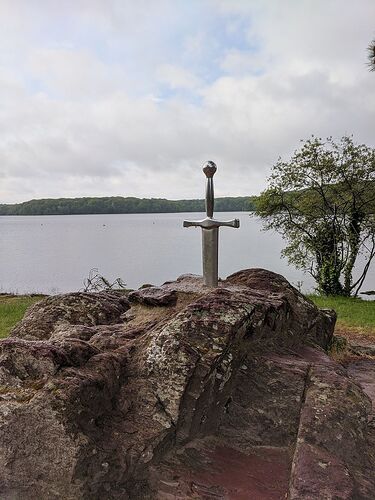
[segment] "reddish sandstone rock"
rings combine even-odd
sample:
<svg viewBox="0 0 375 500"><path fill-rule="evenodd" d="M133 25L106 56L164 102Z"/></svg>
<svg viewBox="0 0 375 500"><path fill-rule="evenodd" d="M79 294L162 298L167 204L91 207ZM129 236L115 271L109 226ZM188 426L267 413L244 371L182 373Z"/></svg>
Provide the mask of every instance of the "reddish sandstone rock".
<svg viewBox="0 0 375 500"><path fill-rule="evenodd" d="M309 368L305 391L305 401L301 409L301 414L290 485L290 498L296 500L301 498L312 499L316 498L365 499L373 498L375 490L374 457L370 444L368 423L371 410L371 402L356 383L348 377L343 367L333 362L324 364L314 363Z"/></svg>
<svg viewBox="0 0 375 500"><path fill-rule="evenodd" d="M285 456L286 450L292 450L300 430L299 419L310 371L321 358L320 350L327 347L333 331L335 316L328 312L321 312L279 275L258 269L242 271L230 277L213 290L205 287L199 277L187 276L159 287L177 298L176 303L157 307L140 303L130 303L124 295L113 293L87 294L70 294L46 299L32 308L7 340L0 342L0 497L12 499L151 499L167 493L159 486L173 471L181 456L197 442L197 457L201 452L200 441L217 443L202 453L216 464L220 491L230 488L228 476L219 478L221 470L254 461L256 456L261 457L256 470L262 471L261 462ZM358 389L355 400L350 403L350 422L363 436L362 445L366 444L365 419L358 427L352 417L357 410L364 419L363 393ZM264 457L250 448L260 446L279 447L280 455ZM359 478L361 466L355 470L347 455L337 454L343 465ZM283 488L287 492L286 476L293 458L289 451L288 459L281 475L285 481ZM203 473L201 488L215 489L215 484ZM299 349L305 344L318 347L319 351ZM202 494L193 490L188 498L202 498ZM223 457L222 449L227 450L228 462ZM339 401L345 405L346 392ZM185 464L183 474L191 474ZM319 432L328 440L322 426ZM243 492L251 485L241 485Z"/></svg>
<svg viewBox="0 0 375 500"><path fill-rule="evenodd" d="M129 293L128 297L131 302L137 302L141 304L153 306L164 306L175 305L177 301L177 295L176 291L160 287L147 286Z"/></svg>
<svg viewBox="0 0 375 500"><path fill-rule="evenodd" d="M48 297L30 307L26 313L22 321L15 326L10 336L33 340L42 340L50 338L56 328L65 325L83 325L92 326L118 323L122 314L129 309L130 305L128 300L122 292L109 291L107 292L94 293L80 292Z"/></svg>

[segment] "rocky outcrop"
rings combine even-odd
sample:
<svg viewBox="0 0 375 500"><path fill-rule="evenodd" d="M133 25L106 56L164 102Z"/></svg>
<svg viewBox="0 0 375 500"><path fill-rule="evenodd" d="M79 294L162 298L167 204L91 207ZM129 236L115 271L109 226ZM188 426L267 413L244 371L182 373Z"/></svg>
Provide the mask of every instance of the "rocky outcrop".
<svg viewBox="0 0 375 500"><path fill-rule="evenodd" d="M89 293L81 292L49 297L37 303L27 311L23 319L12 331L11 336L32 340L42 340L49 339L54 333L58 329L66 325L79 325L92 326L114 324L121 322L120 315L130 308L129 302L126 296L120 292Z"/></svg>
<svg viewBox="0 0 375 500"><path fill-rule="evenodd" d="M322 354L331 339L335 318L332 312L319 310L278 274L256 269L239 272L222 281L217 289L206 289L199 277L184 276L159 288L148 287L128 298L120 293L72 294L48 298L33 306L7 339L0 343L0 496L5 499L110 499L184 498L225 497L229 479L217 471L231 470L226 461L228 457L233 470L244 470L250 465L275 463L275 476L287 480L292 466L290 494L295 498L308 498L298 480L298 467L311 456L311 445L327 454L323 459L348 471L352 487L364 492L368 463L355 464L349 457L360 435L362 450L367 450L366 431L368 400L358 387L348 382L346 372ZM340 432L346 443L346 449L335 450L334 439L324 429L332 426L340 418ZM209 472L209 463L216 467L216 478L223 478L215 485ZM251 491L248 478L237 491ZM341 405L327 413L327 401ZM329 372L328 389L324 389L324 375ZM320 389L325 390L323 401L319 396ZM346 404L350 412L341 411ZM366 492L372 487L369 480Z"/></svg>

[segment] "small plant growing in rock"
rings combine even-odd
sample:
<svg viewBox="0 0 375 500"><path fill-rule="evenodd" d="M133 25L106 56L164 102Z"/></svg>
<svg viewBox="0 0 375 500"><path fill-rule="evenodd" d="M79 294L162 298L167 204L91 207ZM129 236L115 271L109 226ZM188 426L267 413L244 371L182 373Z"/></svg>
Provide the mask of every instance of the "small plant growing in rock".
<svg viewBox="0 0 375 500"><path fill-rule="evenodd" d="M370 71L375 71L375 39L373 39L369 45L368 48L368 65L370 69Z"/></svg>
<svg viewBox="0 0 375 500"><path fill-rule="evenodd" d="M97 292L109 290L122 290L126 289L126 283L122 279L118 277L111 283L110 281L100 274L98 268L92 268L89 272L88 277L84 281L84 286L80 291L87 292Z"/></svg>

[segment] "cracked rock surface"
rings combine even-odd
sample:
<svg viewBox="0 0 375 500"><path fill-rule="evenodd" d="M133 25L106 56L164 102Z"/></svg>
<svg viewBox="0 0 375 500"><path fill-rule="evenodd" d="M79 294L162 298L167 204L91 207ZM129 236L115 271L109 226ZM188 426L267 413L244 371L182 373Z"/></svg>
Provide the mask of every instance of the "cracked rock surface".
<svg viewBox="0 0 375 500"><path fill-rule="evenodd" d="M147 288L129 301L123 293L79 293L50 297L32 306L7 339L0 342L0 499L64 499L245 498L252 487L244 471L241 484L234 484L240 476L236 471L254 468L261 476L272 463L276 480L274 489L253 478L264 498L278 498L286 493L291 470L291 498L308 498L308 486L299 482L298 468L310 463L324 463L319 467L324 473L334 462L338 476L350 477L341 486L349 491L370 492L373 485L367 478L370 459L367 455L366 425L369 402L360 387L348 381L345 371L323 354L332 336L335 320L333 312L320 311L281 276L261 269L239 271L220 283L217 289L205 288L200 277L185 275L154 290ZM351 459L358 437L364 458L359 465ZM336 401L348 406L348 412L327 408ZM327 430L339 420L341 424L333 438ZM342 437L338 449L334 449L339 433Z"/></svg>

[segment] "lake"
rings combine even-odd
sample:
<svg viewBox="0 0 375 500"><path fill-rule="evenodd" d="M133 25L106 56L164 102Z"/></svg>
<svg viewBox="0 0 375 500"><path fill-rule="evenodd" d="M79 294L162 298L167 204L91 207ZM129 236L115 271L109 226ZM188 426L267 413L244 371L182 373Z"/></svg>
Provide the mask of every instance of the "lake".
<svg viewBox="0 0 375 500"><path fill-rule="evenodd" d="M122 278L129 288L136 288L145 283L160 284L186 273L201 274L201 230L197 228L182 228L183 219L196 220L204 218L204 213L172 213L168 214L124 214L56 216L0 216L0 292L53 294L81 290L91 268L97 268L100 274L112 281L118 277ZM313 290L314 282L310 277L288 265L286 260L281 258L280 253L284 245L282 238L276 233L261 231L261 221L245 212L216 213L217 218L223 220L239 218L241 222L240 229L220 228L219 267L219 276L224 277L243 268L262 267L284 275L294 285L302 284L302 290L306 292ZM375 271L371 268L363 290L375 289Z"/></svg>

